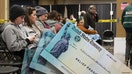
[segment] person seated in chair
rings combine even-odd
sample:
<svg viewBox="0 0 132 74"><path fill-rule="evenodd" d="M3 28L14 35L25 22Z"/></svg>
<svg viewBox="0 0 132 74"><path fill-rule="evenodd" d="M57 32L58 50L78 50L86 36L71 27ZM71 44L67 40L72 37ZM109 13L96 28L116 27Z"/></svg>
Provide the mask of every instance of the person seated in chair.
<svg viewBox="0 0 132 74"><path fill-rule="evenodd" d="M84 21L80 19L78 19L77 22L77 27L85 33L88 34L89 37L101 45L102 44L100 35L97 33L97 31L89 27L89 29L85 28L84 25Z"/></svg>
<svg viewBox="0 0 132 74"><path fill-rule="evenodd" d="M34 42L35 38L35 36L32 36L26 37L25 33L23 33L20 27L20 23L21 24L24 22L25 12L23 8L21 6L17 5L13 5L10 9L10 13L9 18L10 22L9 20L8 24L4 29L1 35L3 40L4 41L6 45L10 52L11 51L14 55L19 56L23 59L24 55L24 50L27 46L33 42Z"/></svg>

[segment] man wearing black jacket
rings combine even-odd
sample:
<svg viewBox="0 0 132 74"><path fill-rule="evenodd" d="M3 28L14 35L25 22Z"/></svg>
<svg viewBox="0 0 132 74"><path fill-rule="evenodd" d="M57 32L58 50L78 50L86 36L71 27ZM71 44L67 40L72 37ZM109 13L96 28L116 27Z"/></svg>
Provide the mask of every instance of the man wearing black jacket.
<svg viewBox="0 0 132 74"><path fill-rule="evenodd" d="M98 18L99 20L98 15L96 9L97 8L93 5L90 5L88 9L88 13L87 11L86 14L84 16L84 27L88 29L90 25L93 29L95 29L95 23L98 22Z"/></svg>

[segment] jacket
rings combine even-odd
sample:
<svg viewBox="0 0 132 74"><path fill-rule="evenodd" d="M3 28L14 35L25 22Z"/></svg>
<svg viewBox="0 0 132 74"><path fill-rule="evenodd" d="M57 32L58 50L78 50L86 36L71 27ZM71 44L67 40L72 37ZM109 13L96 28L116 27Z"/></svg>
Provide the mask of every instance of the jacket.
<svg viewBox="0 0 132 74"><path fill-rule="evenodd" d="M95 24L98 20L99 19L98 14L94 15L89 12L87 12L84 16L84 27L88 29L89 27L90 26L95 29Z"/></svg>
<svg viewBox="0 0 132 74"><path fill-rule="evenodd" d="M77 27L85 33L88 34L96 34L97 33L96 30L91 30L87 29L82 25L77 25Z"/></svg>
<svg viewBox="0 0 132 74"><path fill-rule="evenodd" d="M8 49L11 51L21 51L23 49L29 44L26 38L26 36L21 30L18 25L13 24L9 23L8 26L7 25L1 35L2 37L2 38L6 44Z"/></svg>
<svg viewBox="0 0 132 74"><path fill-rule="evenodd" d="M132 4L128 6L123 10L121 23L122 23L123 26L127 33L132 33Z"/></svg>
<svg viewBox="0 0 132 74"><path fill-rule="evenodd" d="M38 19L37 19L35 23L36 23L36 24L43 32L48 29L49 29L54 33L56 33L55 29L52 25L52 28L47 22L43 22ZM47 23L48 27L47 29L46 25Z"/></svg>
<svg viewBox="0 0 132 74"><path fill-rule="evenodd" d="M32 27L29 27L25 25L23 26L21 26L21 31L22 29L23 33L25 33L27 37L30 36L36 35L34 36L36 36L34 42L28 45L27 48L30 49L36 49L38 44L41 37L41 33L34 25L33 23Z"/></svg>

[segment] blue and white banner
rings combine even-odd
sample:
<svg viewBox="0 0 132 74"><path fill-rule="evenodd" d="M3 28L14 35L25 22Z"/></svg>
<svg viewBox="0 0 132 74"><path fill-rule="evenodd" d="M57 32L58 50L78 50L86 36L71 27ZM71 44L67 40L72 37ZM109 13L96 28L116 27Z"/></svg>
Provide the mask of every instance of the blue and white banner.
<svg viewBox="0 0 132 74"><path fill-rule="evenodd" d="M49 62L62 72L65 74L132 74L132 70L129 69L126 65L121 62L115 57L101 46L94 41L89 38L88 37L85 33L78 29L75 25L70 23L66 23L63 27L59 32L42 51L40 55Z"/></svg>
<svg viewBox="0 0 132 74"><path fill-rule="evenodd" d="M35 52L31 62L30 63L30 68L34 69L41 72L41 73L48 74L62 74L62 72L60 71L48 62L47 61L47 60L40 56L40 54L49 43L55 35L55 34L48 30L44 32L41 38L37 48ZM35 73L36 74L41 74L38 72L34 71Z"/></svg>

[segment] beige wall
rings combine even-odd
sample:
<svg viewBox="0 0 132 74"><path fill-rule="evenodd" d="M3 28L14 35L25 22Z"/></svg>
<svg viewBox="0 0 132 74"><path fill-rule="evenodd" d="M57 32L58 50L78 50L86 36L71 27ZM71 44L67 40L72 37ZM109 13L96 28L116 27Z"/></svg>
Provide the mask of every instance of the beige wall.
<svg viewBox="0 0 132 74"><path fill-rule="evenodd" d="M0 19L8 19L8 15L9 7L9 0L0 0L0 11L1 9L0 15Z"/></svg>
<svg viewBox="0 0 132 74"><path fill-rule="evenodd" d="M118 17L121 21L122 10L121 9L121 3L124 2L128 2L129 4L132 3L132 0L117 0L117 7L116 11L117 9L116 13L117 11L116 15L117 13L117 19ZM119 23L117 23L116 26L116 36L119 37L125 37L126 35L125 36L125 31L123 27L122 26L121 22Z"/></svg>
<svg viewBox="0 0 132 74"><path fill-rule="evenodd" d="M39 0L39 5L47 5L54 4L54 0Z"/></svg>
<svg viewBox="0 0 132 74"><path fill-rule="evenodd" d="M115 0L39 0L39 5L44 5L57 4L82 4L95 3L109 3L111 2L115 3L117 1Z"/></svg>
<svg viewBox="0 0 132 74"><path fill-rule="evenodd" d="M112 2L113 3L117 1L115 0L65 0L65 4L74 4L72 3L77 4L86 4L91 3L95 4L102 3L111 3Z"/></svg>

